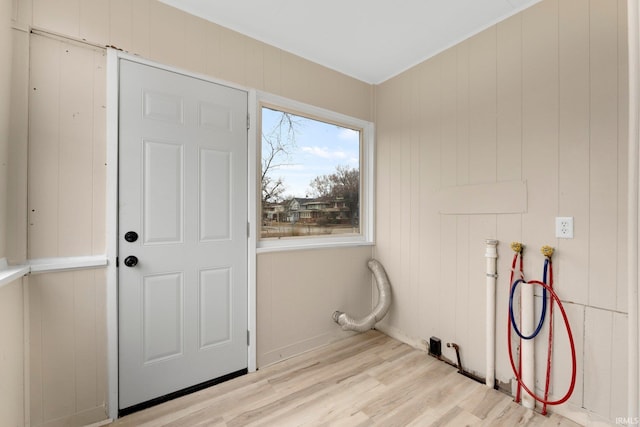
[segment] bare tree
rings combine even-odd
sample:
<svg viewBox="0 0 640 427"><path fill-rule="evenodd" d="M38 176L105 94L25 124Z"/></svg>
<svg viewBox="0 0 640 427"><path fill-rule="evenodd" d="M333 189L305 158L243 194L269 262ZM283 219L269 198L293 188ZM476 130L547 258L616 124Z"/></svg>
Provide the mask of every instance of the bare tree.
<svg viewBox="0 0 640 427"><path fill-rule="evenodd" d="M352 222L355 221L359 207L360 177L359 170L348 166L342 166L338 165L335 172L331 174L319 176L313 179L310 184L311 194L316 198L334 201L341 201L348 206Z"/></svg>
<svg viewBox="0 0 640 427"><path fill-rule="evenodd" d="M275 171L284 166L289 165L290 157L296 146L296 132L300 124L292 114L276 110L271 110L281 114L279 119L272 129L267 132L263 132L262 139L262 166L261 181L262 199L263 203L274 203L281 202L286 188L282 178L276 176Z"/></svg>

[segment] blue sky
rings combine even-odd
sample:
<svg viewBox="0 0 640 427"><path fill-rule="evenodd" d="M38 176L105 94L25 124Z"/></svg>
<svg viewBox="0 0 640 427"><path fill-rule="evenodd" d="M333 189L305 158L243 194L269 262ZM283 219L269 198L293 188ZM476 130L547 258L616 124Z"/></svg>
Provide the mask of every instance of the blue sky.
<svg viewBox="0 0 640 427"><path fill-rule="evenodd" d="M315 177L333 173L337 165L348 166L352 168L358 168L359 160L359 133L351 129L339 127L335 125L296 116L297 127L295 152L285 162L288 164L273 171L273 178L282 177L286 187L285 196L305 197L308 193L309 184ZM262 114L262 121L263 133L268 133L273 129L282 114L263 107Z"/></svg>

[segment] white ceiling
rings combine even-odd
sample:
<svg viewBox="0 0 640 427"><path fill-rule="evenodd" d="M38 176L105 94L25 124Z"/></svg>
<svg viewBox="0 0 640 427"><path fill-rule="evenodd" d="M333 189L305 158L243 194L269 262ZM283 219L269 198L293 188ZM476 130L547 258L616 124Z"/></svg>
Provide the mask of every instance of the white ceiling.
<svg viewBox="0 0 640 427"><path fill-rule="evenodd" d="M319 1L305 0L159 0L165 3L218 24L368 83L380 83L402 72L424 60L539 1L535 0L326 0Z"/></svg>

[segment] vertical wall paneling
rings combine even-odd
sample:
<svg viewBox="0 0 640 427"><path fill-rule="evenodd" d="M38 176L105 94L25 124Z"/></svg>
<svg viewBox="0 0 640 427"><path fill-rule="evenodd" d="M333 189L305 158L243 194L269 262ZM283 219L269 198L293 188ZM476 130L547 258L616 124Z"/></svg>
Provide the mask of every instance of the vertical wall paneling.
<svg viewBox="0 0 640 427"><path fill-rule="evenodd" d="M441 122L440 105L441 99L439 81L441 70L438 62L428 62L418 67L421 78L417 83L420 96L420 115L419 119L420 141L420 188L421 192L420 215L420 256L421 262L419 267L420 285L418 292L418 302L421 308L420 329L424 334L423 339L435 335L438 316L439 299L435 297L445 282L441 281L440 271L440 264L444 258L440 250L442 239L439 229L440 225L440 218L437 207L434 202L436 191L440 188L441 178L441 152L443 148L440 126Z"/></svg>
<svg viewBox="0 0 640 427"><path fill-rule="evenodd" d="M402 291L399 295L398 307L403 307L397 312L401 322L410 325L407 331L412 337L413 327L409 321L413 319L414 309L414 302L410 278L411 206L410 192L411 186L411 150L411 134L412 130L411 111L412 78L413 74L410 72L402 90L402 104L401 112L403 125L397 149L401 174L399 176L400 180L396 188L396 193L399 197L397 213L398 220L397 237L399 258L395 274L397 287L401 287Z"/></svg>
<svg viewBox="0 0 640 427"><path fill-rule="evenodd" d="M591 98L590 179L590 245L593 249L590 254L589 271L589 305L611 309L616 308L617 268L617 232L611 231L617 229L618 186L618 174L611 172L617 170L618 162L618 121L617 117L618 97L618 59L617 36L618 1L590 0L590 94ZM601 225L610 224L606 228Z"/></svg>
<svg viewBox="0 0 640 427"><path fill-rule="evenodd" d="M457 341L471 367L482 370L485 349L473 340L484 320L483 309L467 309L480 290L476 277L483 277L482 241L493 231L499 240L498 328L504 328L507 265L512 254L507 244L516 239L528 245L526 270L534 277L540 274L542 243L556 246L557 287L561 298L575 302L568 307L580 350L578 386L570 404L612 421L626 397L617 349L601 352L600 341L624 336L625 315L611 310L625 311L624 270L625 203L626 13L623 0L546 0L374 88L215 25L204 22L152 0L122 1L99 2L88 0L37 0L17 2L19 23L118 48L162 62L225 79L372 121L374 101L377 136L377 256L382 260L399 294L382 326L423 340L437 334L445 341ZM74 74L64 71L65 50L57 40L30 37L28 230L29 258L103 251L101 213L104 194L101 142L101 59L91 53L92 68L78 67L79 85L90 85L91 105L73 93L61 94L65 79ZM329 313L344 302L357 312L371 307L371 289L362 292L355 281L370 281L367 269L340 264L341 251L308 251L297 266L290 265L290 252L258 255L259 360L266 364L338 336ZM68 397L69 388L86 387L84 374L104 363L69 365L64 357L85 358L88 348L74 348L74 354L45 353L59 332L90 313L59 314L55 311L70 305L58 298L89 298L93 291L97 297L101 278L63 273L65 281L51 275L35 276L31 295L31 425L39 425L72 410L76 420L94 398L100 408L101 375L97 374L95 394ZM528 193L528 213L469 216L439 215L434 195L440 188L492 181L525 180ZM326 298L312 291L308 294L323 301L306 321L280 329L293 300L308 308L308 298L294 285L305 278L300 269L313 272L328 261L342 266L328 280L347 289L332 288ZM91 237L66 236L72 214L68 195L61 194L62 183L84 179L93 183L90 189L77 182L80 199L78 223ZM553 231L553 217L560 215L574 216L576 237L571 241L557 241ZM562 331L558 333L553 392L562 392L568 367L563 355ZM511 375L503 353L505 338L498 334L498 380L507 381ZM103 324L96 320L96 353L101 353ZM76 122L70 104L87 106ZM354 256L364 262L372 250L360 247ZM89 109L94 118L91 126L81 120ZM67 169L67 153L81 158ZM104 309L96 299L95 317L99 320ZM60 396L49 396L53 386L61 385ZM89 329L70 327L76 334L90 334ZM75 138L93 141L89 145L76 145ZM61 281L75 283L72 294ZM74 377L71 387L60 372ZM302 335L316 337L305 344Z"/></svg>
<svg viewBox="0 0 640 427"><path fill-rule="evenodd" d="M19 426L25 424L25 401L24 396L25 388L24 379L25 357L24 348L23 297L23 286L27 279L18 279L13 283L3 287L0 291L0 341L2 345L0 349L0 377L2 381L0 388L0 411L1 417L0 424L8 426Z"/></svg>
<svg viewBox="0 0 640 427"><path fill-rule="evenodd" d="M31 0L33 5L32 20L33 27L42 28L47 28L59 34L72 35L79 38L80 34L80 0ZM89 17L86 13L84 17Z"/></svg>
<svg viewBox="0 0 640 427"><path fill-rule="evenodd" d="M499 242L497 249L498 253L497 268L498 275L496 289L496 377L499 381L506 382L505 380L511 378L513 375L508 358L507 341L506 336L508 317L508 302L510 287L510 277L511 265L514 253L510 247L511 242L517 241L522 242L522 215L516 214L509 215L497 215L496 224L496 235ZM518 341L514 338L513 345L518 345ZM514 280L519 277L516 273Z"/></svg>
<svg viewBox="0 0 640 427"><path fill-rule="evenodd" d="M456 233L455 238L451 240L455 246L456 272L455 289L456 287L455 298L453 302L455 321L455 332L452 340L462 347L461 351L464 353L465 361L465 365L471 363L477 366L481 355L484 354L484 348L470 351L470 339L473 332L470 323L475 322L478 324L482 324L484 320L484 312L482 303L475 305L475 301L471 299L471 275L470 266L471 244L470 239L471 221L471 217L466 215L454 216L456 223ZM446 275L451 272L445 272Z"/></svg>
<svg viewBox="0 0 640 427"><path fill-rule="evenodd" d="M31 425L41 425L53 422L77 425L84 425L105 419L105 388L106 354L103 342L105 280L103 271L84 270L75 272L55 273L31 276L29 285L31 353Z"/></svg>
<svg viewBox="0 0 640 427"><path fill-rule="evenodd" d="M10 264L20 264L24 262L27 256L27 200L28 117L29 77L29 36L27 32L13 30L13 54L11 75L12 77L10 102L9 129L8 166L7 195L7 213L6 217L7 225L6 252L7 259Z"/></svg>
<svg viewBox="0 0 640 427"><path fill-rule="evenodd" d="M91 242L89 238L92 234L92 179L93 155L92 151L93 121L93 52L85 48L60 44L60 70L59 79L60 89L59 98L54 101L58 107L59 136L58 157L58 237L58 255L78 255L91 253ZM51 111L51 103L47 108Z"/></svg>
<svg viewBox="0 0 640 427"><path fill-rule="evenodd" d="M456 167L457 179L457 185L462 185L469 184L469 171L470 167L469 150L470 133L469 124L469 109L470 105L469 94L470 69L469 64L469 41L464 41L455 47L457 54L457 97L456 101L457 109L457 163ZM442 119L445 119L444 114Z"/></svg>
<svg viewBox="0 0 640 427"><path fill-rule="evenodd" d="M375 207L376 213L376 220L388 224L392 223L392 207L391 198L393 194L390 183L391 171L390 161L391 144L385 130L385 119L381 118L378 122L378 128L376 134L376 203ZM382 252L377 251L376 256L385 260L390 258L390 250L391 228L376 228L376 241L379 247L384 248ZM377 97L379 101L389 99L392 92L389 88L382 89L377 92ZM393 110L391 108L383 111L383 117L390 118ZM386 105L393 105L392 101Z"/></svg>
<svg viewBox="0 0 640 427"><path fill-rule="evenodd" d="M628 390L627 383L630 379L628 373L628 316L625 314L613 312L612 345L616 347L616 351L612 352L611 369L611 378L610 382L612 386L611 391L610 402L609 419L614 419L622 414L626 414L628 409L627 394Z"/></svg>
<svg viewBox="0 0 640 427"><path fill-rule="evenodd" d="M457 100L457 81L458 55L455 48L442 53L432 61L435 65L439 65L439 89L438 98L440 115L436 116L439 120L439 126L440 138L439 142L440 166L440 184L445 187L453 187L457 185L458 173L457 157L458 147L457 141L458 125L456 118ZM435 294L442 303L434 305L437 315L437 334L442 340L447 339L454 341L456 335L458 315L456 307L463 305L463 301L458 301L458 281L459 271L458 264L460 259L456 253L458 233L457 217L453 216L441 215L440 220L440 246L441 268L439 284L435 285ZM455 360L455 354L452 349L443 346L443 352L450 360ZM428 142L433 146L439 141ZM437 87L435 83L431 84Z"/></svg>
<svg viewBox="0 0 640 427"><path fill-rule="evenodd" d="M518 14L496 25L496 142L497 181L516 181L522 179L522 14ZM513 375L508 360L506 335L500 331L506 331L508 315L507 299L509 294L509 274L513 253L509 246L512 241L522 241L522 215L514 214L501 214L496 217L496 235L500 242L498 248L497 270L499 275L497 282L496 297L496 378L503 381Z"/></svg>
<svg viewBox="0 0 640 427"><path fill-rule="evenodd" d="M75 358L74 325L74 305L73 282L69 281L70 274L57 274L48 279L46 285L39 284L37 280L33 280L34 292L37 288L41 292L40 299L42 314L42 333L40 337L43 351L41 355L42 373L42 396L43 422L51 421L75 413L75 369L74 362Z"/></svg>
<svg viewBox="0 0 640 427"><path fill-rule="evenodd" d="M466 296L463 292L462 300L458 298L459 280L459 275L463 274L458 264L465 261L457 254L458 231L458 220L456 216L442 215L440 219L440 246L439 250L441 259L439 267L440 271L438 283L427 298L439 301L439 304L434 304L436 315L434 320L436 321L434 335L440 338L445 342L458 340L459 321L458 306L463 312L466 308ZM455 358L455 354L452 349L444 347L443 351L446 356Z"/></svg>
<svg viewBox="0 0 640 427"><path fill-rule="evenodd" d="M73 295L73 301L81 301L94 302L94 304L81 304L74 307L74 341L76 362L74 375L75 379L75 390L83 390L83 393L76 393L75 400L76 412L81 412L95 407L98 399L96 395L99 391L96 386L98 358L95 353L96 343L101 337L96 331L96 309L97 291L96 286L86 286L87 283L95 282L94 276L96 272L89 270L79 271L74 274Z"/></svg>
<svg viewBox="0 0 640 427"><path fill-rule="evenodd" d="M263 63L262 84L261 86L265 91L276 94L280 94L282 90L281 78L282 72L281 51L275 47L265 46L263 49Z"/></svg>
<svg viewBox="0 0 640 427"><path fill-rule="evenodd" d="M92 157L92 204L91 213L92 217L91 238L92 245L91 254L104 254L106 246L106 191L98 191L106 188L107 153L106 146L106 80L105 76L106 66L106 58L103 51L93 51L93 93L92 106L93 110L92 131L91 137L93 142Z"/></svg>
<svg viewBox="0 0 640 427"><path fill-rule="evenodd" d="M383 323L387 329L425 340L434 334L446 342L457 341L467 368L484 375L484 238L498 238L498 258L496 377L505 387L513 376L507 358L506 327L512 240L525 243L525 273L529 279L540 279L544 259L539 250L542 245L554 246L554 285L567 310L575 340L578 366L575 390L569 402L553 410L584 420L612 420L621 413L626 397L623 351L608 344L614 336L623 341L626 325L624 285L626 220L626 103L626 11L622 1L544 0L376 87L376 117L379 157L378 184L377 256L396 268L398 255L414 248L409 228L421 230L421 258L440 257L433 270L421 265L419 289L403 288L402 300L393 310L406 309L405 299L417 300L433 313L420 313L417 336L414 318L395 314ZM430 208L438 212L438 201L427 189L443 194L469 194L454 187L521 180L528 196L524 213L497 212L483 215L481 197L473 212L429 215ZM412 173L406 193L411 198L417 187L422 197L419 219L411 209L408 229L394 227L392 209L387 206L398 183L406 183L407 152L402 145L407 128L420 131L420 170L417 183ZM551 394L557 399L566 392L572 372L568 340L558 311L556 317ZM556 239L554 223L556 216L574 216L575 239ZM412 91L421 93L419 117L408 121L399 113ZM536 362L539 391L544 388L546 329L536 346L539 358ZM438 242L438 250L430 250L428 242ZM542 301L540 289L536 301L539 310ZM445 348L445 356L456 357Z"/></svg>
<svg viewBox="0 0 640 427"><path fill-rule="evenodd" d="M30 38L29 134L28 171L28 258L105 253L105 144L105 52L33 34ZM52 1L20 2L20 14L25 24L78 40L84 39L102 45L108 45L164 63L198 73L267 91L360 118L372 120L373 92L371 86L151 0L97 2L92 0L58 0ZM51 422L88 424L104 418L106 334L104 295L104 271L38 275L29 294L33 300L30 314L31 420L33 426ZM332 275L319 274L327 262L336 265L342 260L354 260L343 252L323 251L305 252L299 263L305 271L290 265L288 253L265 254L258 257L259 321L261 326L257 340L260 363L270 363L345 335L331 321L331 312L339 308L362 316L372 307L371 278L366 266L372 248L362 247L354 250L361 266L354 271L353 263L344 261ZM306 288L300 287L315 270L316 279ZM292 324L288 321L294 313L304 321ZM288 307L307 310L289 313ZM328 292L327 283L335 284ZM21 133L20 125L12 129Z"/></svg>
<svg viewBox="0 0 640 427"><path fill-rule="evenodd" d="M246 79L245 84L249 87L260 89L264 89L264 79L263 77L265 72L263 62L264 64L264 56L263 49L258 45L254 43L250 43L245 51L246 73ZM326 93L329 91L325 90L322 92Z"/></svg>
<svg viewBox="0 0 640 427"><path fill-rule="evenodd" d="M26 26L31 23L32 15L32 0L13 0L13 10L14 22L20 26Z"/></svg>
<svg viewBox="0 0 640 427"><path fill-rule="evenodd" d="M558 142L558 54L557 36L558 28L557 14L558 2L554 0L538 3L523 12L522 48L523 56L523 179L527 181L528 201L528 212L523 217L523 239L529 247L528 255L525 259L525 269L533 274L539 270L541 263L539 248L546 244L553 245L555 241L554 224L553 219L557 212Z"/></svg>
<svg viewBox="0 0 640 427"><path fill-rule="evenodd" d="M554 332L554 341L552 365L553 372L550 392L552 397L557 400L564 396L568 389L570 384L571 374L571 358L569 342L559 310L555 310L553 315L557 314ZM585 373L586 366L582 358L584 354L585 318L585 307L580 304L574 304L564 301L564 305L572 330L578 362L575 388L569 402L578 408L583 407L583 396ZM546 355L546 346L542 346L541 351ZM544 369L539 372L545 372Z"/></svg>
<svg viewBox="0 0 640 427"><path fill-rule="evenodd" d="M10 126L11 91L12 83L12 62L5 59L0 66L0 258L6 258L7 222L6 222L8 207L7 188L8 190L8 166L10 143L9 144ZM13 3L8 0L2 0L0 3L0 13L3 19L0 25L0 52L6 58L13 58L13 31L10 18L13 11Z"/></svg>
<svg viewBox="0 0 640 427"><path fill-rule="evenodd" d="M104 17L109 16L109 10L110 2L98 0L79 0L79 34L81 39L92 42L107 39L109 32L109 27L110 21Z"/></svg>
<svg viewBox="0 0 640 427"><path fill-rule="evenodd" d="M117 48L121 48L132 45L132 36L133 26L132 22L133 18L132 9L135 5L141 2L133 2L129 0L112 0L108 3L109 7L109 12L108 16L118 16L120 19L111 19L107 20L109 27L109 41L111 45ZM140 24L137 22L136 27Z"/></svg>
<svg viewBox="0 0 640 427"><path fill-rule="evenodd" d="M558 216L573 216L577 219L574 223L574 239L558 239L556 244L557 252L554 257L559 268L555 269L558 290L564 298L577 303L586 304L588 300L589 271L576 261L589 258L590 217L589 212L589 187L584 184L589 182L590 121L589 10L581 0L569 0L559 2L559 147Z"/></svg>
<svg viewBox="0 0 640 427"><path fill-rule="evenodd" d="M29 177L28 181L29 241L29 258L99 254L104 253L104 223L106 167L105 162L105 66L104 52L36 35L31 35L31 74L29 108Z"/></svg>
<svg viewBox="0 0 640 427"><path fill-rule="evenodd" d="M613 323L613 317L612 313L601 309L586 307L585 326L586 336L584 344L584 406L597 413L609 416L610 400L612 387L609 377L611 373L611 367L613 352L602 352L601 347L610 348L614 345L612 341Z"/></svg>
<svg viewBox="0 0 640 427"><path fill-rule="evenodd" d="M395 224L389 234L389 258L382 261L390 277L398 277L400 273L401 236L399 231L400 219L400 209L398 209L402 204L400 186L402 182L402 175L401 171L402 163L401 152L401 144L406 125L406 120L402 115L402 104L406 96L403 91L405 90L405 82L401 81L394 89L397 93L398 101L397 108L394 112L393 119L397 127L394 131L393 136L387 141L391 145L387 151L389 158L389 167L392 172L388 177L389 182L390 198L389 202L392 204L391 219L391 224ZM408 298L403 282L398 282L394 287L394 299L395 303L391 308L388 314L389 322L396 324L400 324L402 302Z"/></svg>
<svg viewBox="0 0 640 427"><path fill-rule="evenodd" d="M184 12L177 11L169 5L155 1L149 2L149 55L153 58L162 63L174 66L181 66L186 63L185 34L186 22L188 18ZM135 27L136 22L132 23Z"/></svg>
<svg viewBox="0 0 640 427"><path fill-rule="evenodd" d="M618 230L617 249L618 253L617 260L618 271L617 284L617 297L616 306L618 311L628 312L628 293L627 264L623 260L627 259L628 234L626 225L628 212L627 204L628 184L628 157L629 131L628 127L629 117L629 77L628 54L629 45L628 36L627 1L618 0L618 18L617 22L618 34L617 56L618 60L618 107L617 111L618 129L618 222Z"/></svg>
<svg viewBox="0 0 640 427"><path fill-rule="evenodd" d="M371 255L371 248L362 247L335 250L291 251L285 258L276 253L264 253L258 259L258 275L260 279L258 286L258 312L257 323L260 329L258 359L258 366L265 366L304 351L344 337L352 333L343 331L332 322L331 315L335 310L344 311L355 317L363 316L371 310L371 275L366 264ZM327 278L326 265L333 265L332 269L342 272L338 277Z"/></svg>
<svg viewBox="0 0 640 427"><path fill-rule="evenodd" d="M420 237L421 233L420 226L420 199L421 189L420 185L411 185L411 183L419 183L421 165L419 156L420 148L420 130L418 125L420 114L420 103L418 91L412 90L410 102L410 115L412 124L410 128L410 151L409 155L410 163L409 189L410 217L409 227L410 233L410 239L409 252L407 256L409 259L409 277L412 295L417 295L421 279L420 275L419 266L422 262L420 256ZM418 299L412 300L412 310L410 314L412 319L419 319L422 306ZM418 325L420 323L414 320L411 335L415 336L419 334L420 329ZM414 71L413 83L412 87L416 87L419 77Z"/></svg>
<svg viewBox="0 0 640 427"><path fill-rule="evenodd" d="M60 94L60 63L62 46L60 42L35 35L31 37L30 49L29 126L28 211L29 218L28 239L28 258L38 258L58 255L58 247L57 243L59 214L58 209L59 167L59 138L58 102Z"/></svg>
<svg viewBox="0 0 640 427"><path fill-rule="evenodd" d="M29 279L28 291L29 309L29 330L25 332L29 335L29 370L30 374L29 383L29 412L31 425L38 426L43 424L43 377L42 364L43 344L41 339L42 333L42 306L38 284L38 276Z"/></svg>
<svg viewBox="0 0 640 427"><path fill-rule="evenodd" d="M522 15L518 14L496 25L496 135L497 181L513 181L522 179L522 73Z"/></svg>
<svg viewBox="0 0 640 427"><path fill-rule="evenodd" d="M208 22L187 14L186 18L184 43L185 56L184 67L195 72L202 74L206 74L207 67L208 33Z"/></svg>
<svg viewBox="0 0 640 427"><path fill-rule="evenodd" d="M442 115L442 119L440 123L441 141L441 157L440 161L442 174L441 179L441 186L448 187L456 186L458 176L457 169L458 147L457 140L458 134L457 105L457 83L458 55L456 49L451 49L442 53L434 62L440 64L440 94L439 98Z"/></svg>
<svg viewBox="0 0 640 427"><path fill-rule="evenodd" d="M236 32L223 31L221 34L220 56L225 59L220 63L217 75L223 79L231 81L236 81L242 84L246 84L246 66L245 62L246 56L245 51L248 44L248 38Z"/></svg>
<svg viewBox="0 0 640 427"><path fill-rule="evenodd" d="M496 40L497 30L494 26L469 39L469 133L470 137L469 152L469 180L471 184L491 183L496 181L497 158L496 147L496 95L497 84L496 73Z"/></svg>
<svg viewBox="0 0 640 427"><path fill-rule="evenodd" d="M152 17L151 8L155 0L139 0L132 2L131 17L126 14L122 15L117 13L112 13L110 17L111 22L122 18L131 22L131 45L117 46L123 49L147 57L151 56L151 24Z"/></svg>

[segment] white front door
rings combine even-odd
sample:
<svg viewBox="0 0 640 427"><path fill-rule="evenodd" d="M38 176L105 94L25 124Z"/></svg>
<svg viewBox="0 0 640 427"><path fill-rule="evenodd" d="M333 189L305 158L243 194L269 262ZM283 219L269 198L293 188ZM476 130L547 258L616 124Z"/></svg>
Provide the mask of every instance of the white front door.
<svg viewBox="0 0 640 427"><path fill-rule="evenodd" d="M131 61L120 59L119 116L119 231L118 256L119 328L119 409L125 409L247 368L247 92Z"/></svg>

